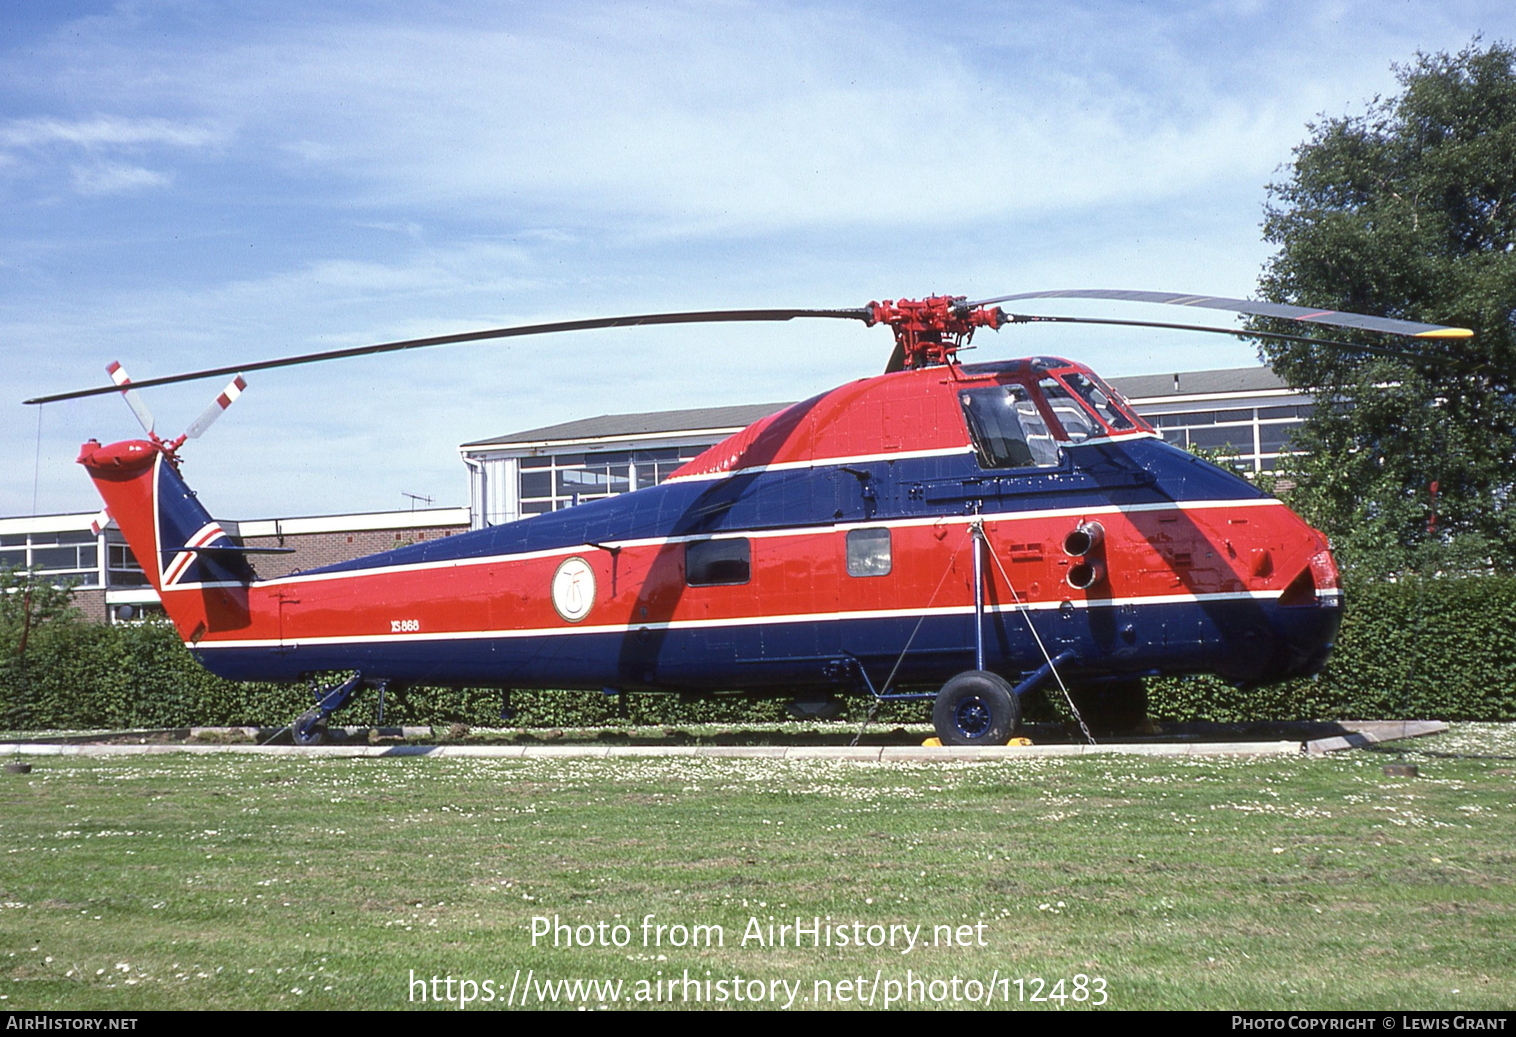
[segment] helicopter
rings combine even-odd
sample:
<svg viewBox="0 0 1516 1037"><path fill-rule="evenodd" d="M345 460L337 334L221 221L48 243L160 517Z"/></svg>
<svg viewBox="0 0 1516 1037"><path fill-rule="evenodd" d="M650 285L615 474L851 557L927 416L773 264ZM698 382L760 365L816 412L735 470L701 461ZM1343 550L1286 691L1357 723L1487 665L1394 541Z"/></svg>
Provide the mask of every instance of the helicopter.
<svg viewBox="0 0 1516 1037"><path fill-rule="evenodd" d="M1146 716L1145 677L1205 673L1256 685L1317 674L1327 662L1342 618L1342 585L1327 537L1244 478L1169 444L1088 366L1054 356L965 364L957 356L978 330L1050 322L1155 327L1298 341L1405 357L1406 351L1282 333L1156 322L1008 313L997 304L1022 299L1095 298L1189 306L1436 341L1469 336L1467 329L1279 304L1173 293L1083 289L979 299L943 295L877 302L853 309L735 310L648 314L518 326L335 350L132 382L114 363L111 385L25 401L33 404L120 391L140 420L148 438L82 446L79 457L189 651L208 671L233 680L290 681L349 672L291 726L298 745L322 742L331 716L362 689L412 685L571 689L701 696L733 691L825 703L860 694L874 701L930 701L937 739L950 746L1004 745L1018 730L1028 696L1057 686L1089 736L1136 727ZM884 372L822 393L762 419L695 457L658 486L269 580L257 577L253 557L280 549L247 547L223 530L182 478L179 448L204 431L245 387L246 371L464 342L637 325L797 320L850 319L891 328L895 348ZM161 439L137 389L233 373L233 381L183 436Z"/></svg>

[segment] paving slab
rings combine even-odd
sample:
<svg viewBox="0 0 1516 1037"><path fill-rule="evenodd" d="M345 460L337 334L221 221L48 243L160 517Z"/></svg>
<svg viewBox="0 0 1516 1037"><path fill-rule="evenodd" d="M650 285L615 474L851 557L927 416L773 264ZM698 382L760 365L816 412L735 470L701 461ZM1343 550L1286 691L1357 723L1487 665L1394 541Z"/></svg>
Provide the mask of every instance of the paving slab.
<svg viewBox="0 0 1516 1037"><path fill-rule="evenodd" d="M1446 723L1439 721L1361 721L1345 723L1341 726L1352 729L1347 734L1305 741L1304 748L1307 753L1317 755L1353 748L1365 748L1391 741L1445 732L1449 728Z"/></svg>
<svg viewBox="0 0 1516 1037"><path fill-rule="evenodd" d="M792 746L786 748L785 759L842 759L869 762L876 762L880 759L883 747L875 746Z"/></svg>
<svg viewBox="0 0 1516 1037"><path fill-rule="evenodd" d="M1180 732L1172 737L1084 744L1060 742L1021 746L950 747L906 746L661 745L520 743L493 745L456 743L434 744L345 744L309 747L238 743L162 741L94 744L81 740L84 736L45 736L45 741L0 743L0 755L97 757L175 753L203 755L212 753L339 758L382 758L413 757L522 759L707 757L810 760L823 759L862 762L920 762L1001 761L1093 755L1122 755L1168 757L1322 754L1445 732L1449 725L1439 721L1343 721L1330 726L1342 733L1308 740L1272 737L1219 739L1211 731L1213 741L1192 732ZM89 737L139 737L151 733L133 732ZM1285 725L1292 734L1297 727L1323 729L1319 725ZM241 729L196 729L210 733Z"/></svg>

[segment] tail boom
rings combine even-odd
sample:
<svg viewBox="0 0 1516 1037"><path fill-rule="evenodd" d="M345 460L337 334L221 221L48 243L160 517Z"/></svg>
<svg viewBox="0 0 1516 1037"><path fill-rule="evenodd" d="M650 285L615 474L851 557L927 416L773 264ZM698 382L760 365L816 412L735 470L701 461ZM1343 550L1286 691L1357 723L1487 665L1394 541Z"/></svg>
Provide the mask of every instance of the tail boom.
<svg viewBox="0 0 1516 1037"><path fill-rule="evenodd" d="M104 446L92 439L82 446L78 461L89 473L106 506L183 639L193 643L210 631L243 629L248 625L248 589L255 578L250 566L222 527L212 518L181 477L166 445L148 440L130 440Z"/></svg>

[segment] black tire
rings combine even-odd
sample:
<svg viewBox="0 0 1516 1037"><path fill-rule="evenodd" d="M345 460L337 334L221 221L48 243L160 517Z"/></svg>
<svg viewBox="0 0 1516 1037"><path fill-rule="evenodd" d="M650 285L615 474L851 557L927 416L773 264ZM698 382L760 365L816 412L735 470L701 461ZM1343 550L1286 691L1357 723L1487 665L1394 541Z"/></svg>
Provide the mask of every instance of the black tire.
<svg viewBox="0 0 1516 1037"><path fill-rule="evenodd" d="M1020 722L1020 704L1010 684L998 675L985 671L966 671L949 680L936 697L933 709L933 722L939 738L945 746L1006 745Z"/></svg>
<svg viewBox="0 0 1516 1037"><path fill-rule="evenodd" d="M313 710L300 715L291 726L291 735L295 745L306 746L317 746L325 743L328 734L326 722L319 711Z"/></svg>
<svg viewBox="0 0 1516 1037"><path fill-rule="evenodd" d="M1070 687L1069 692L1075 707L1093 735L1129 734L1139 729L1147 718L1148 700L1145 686L1141 680L1107 682L1093 685Z"/></svg>

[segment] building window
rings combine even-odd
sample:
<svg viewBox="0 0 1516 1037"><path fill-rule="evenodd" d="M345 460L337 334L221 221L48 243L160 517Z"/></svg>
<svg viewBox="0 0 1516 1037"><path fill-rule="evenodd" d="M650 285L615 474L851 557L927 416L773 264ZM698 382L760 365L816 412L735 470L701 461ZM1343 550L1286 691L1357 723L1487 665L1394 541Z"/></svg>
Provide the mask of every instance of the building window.
<svg viewBox="0 0 1516 1037"><path fill-rule="evenodd" d="M1290 452L1290 436L1314 410L1313 405L1296 405L1154 414L1148 416L1166 441L1182 448L1193 446L1208 449L1234 450L1248 469L1268 472L1276 467L1280 456Z"/></svg>
<svg viewBox="0 0 1516 1037"><path fill-rule="evenodd" d="M603 499L636 489L648 488L662 482L681 466L707 449L704 445L629 451L547 455L519 458L519 482L520 512L523 517L562 509L591 500Z"/></svg>
<svg viewBox="0 0 1516 1037"><path fill-rule="evenodd" d="M90 531L58 531L0 536L0 567L33 571L58 587L68 584L97 588L100 584L99 553L99 537Z"/></svg>
<svg viewBox="0 0 1516 1037"><path fill-rule="evenodd" d="M858 529L849 531L846 538L847 570L850 576L857 577L887 576L892 570L891 535L888 528Z"/></svg>
<svg viewBox="0 0 1516 1037"><path fill-rule="evenodd" d="M686 582L690 586L737 585L748 583L750 578L750 541L745 538L724 539L692 542L686 544L685 559Z"/></svg>
<svg viewBox="0 0 1516 1037"><path fill-rule="evenodd" d="M110 585L116 587L145 586L148 581L140 565L128 546L123 542L117 542L114 538L121 535L113 531L109 531L107 547L107 580Z"/></svg>

